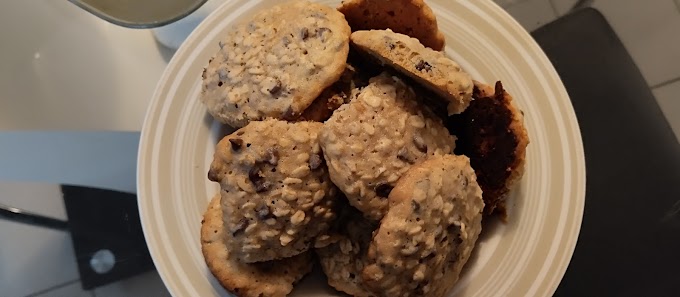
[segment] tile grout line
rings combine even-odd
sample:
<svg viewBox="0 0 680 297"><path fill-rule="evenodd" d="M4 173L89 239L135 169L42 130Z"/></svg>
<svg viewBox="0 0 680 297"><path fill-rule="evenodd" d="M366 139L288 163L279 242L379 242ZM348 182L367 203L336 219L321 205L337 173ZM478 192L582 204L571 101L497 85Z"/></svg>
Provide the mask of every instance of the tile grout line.
<svg viewBox="0 0 680 297"><path fill-rule="evenodd" d="M41 295L57 289L59 289L78 282L80 281L80 279L77 279L69 281L44 289L27 295L24 297L33 297Z"/></svg>
<svg viewBox="0 0 680 297"><path fill-rule="evenodd" d="M553 11L553 14L554 12L556 18L559 18L560 16L560 15L556 7L556 4L553 2L556 0L548 0Z"/></svg>
<svg viewBox="0 0 680 297"><path fill-rule="evenodd" d="M654 89L662 87L678 82L680 82L680 77L677 77L672 79L653 85L650 86L650 89Z"/></svg>

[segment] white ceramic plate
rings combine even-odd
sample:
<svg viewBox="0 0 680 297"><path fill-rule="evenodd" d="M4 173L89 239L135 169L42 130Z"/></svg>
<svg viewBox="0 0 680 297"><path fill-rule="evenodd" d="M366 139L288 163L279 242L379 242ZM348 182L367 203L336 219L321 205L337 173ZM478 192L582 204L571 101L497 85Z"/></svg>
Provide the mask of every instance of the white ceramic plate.
<svg viewBox="0 0 680 297"><path fill-rule="evenodd" d="M452 296L550 296L556 288L567 267L577 240L583 212L585 191L585 165L579 128L568 96L556 72L542 51L524 29L498 6L489 0L441 0L428 2L437 15L440 28L447 37L447 54L460 63L475 79L489 83L501 80L523 110L531 142L528 149L526 174L511 199L509 223L487 222L477 248ZM142 134L138 164L138 190L140 214L147 243L157 268L170 292L175 296L228 296L205 266L200 249L199 232L202 215L210 198L218 191L217 185L208 181L206 175L218 137L224 133L199 101L202 69L217 50L219 37L236 22L278 1L259 1L233 0L223 5L197 28L174 56L158 86L147 114ZM323 278L317 275L306 278L294 292L294 296L316 296L341 295L326 287ZM340 1L321 1L334 7Z"/></svg>

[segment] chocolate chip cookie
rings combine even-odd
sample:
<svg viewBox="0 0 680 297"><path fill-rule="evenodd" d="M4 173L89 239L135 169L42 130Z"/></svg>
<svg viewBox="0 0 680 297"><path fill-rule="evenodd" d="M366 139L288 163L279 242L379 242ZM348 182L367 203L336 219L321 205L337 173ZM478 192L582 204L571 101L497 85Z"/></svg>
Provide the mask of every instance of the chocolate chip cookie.
<svg viewBox="0 0 680 297"><path fill-rule="evenodd" d="M204 216L201 226L201 249L209 269L222 286L238 297L257 297L264 296L281 297L286 296L292 291L293 287L303 276L311 271L313 264L311 252L304 253L291 258L274 261L248 264L237 261L225 243L227 232L222 221L222 211L219 194L212 199Z"/></svg>
<svg viewBox="0 0 680 297"><path fill-rule="evenodd" d="M475 244L481 229L482 212L484 207L481 191L468 158L463 156L444 155L432 157L425 161L412 167L399 181L389 195L389 209L381 222L369 247L367 264L362 274L368 289L380 296L444 296L457 281L461 270L467 261Z"/></svg>
<svg viewBox="0 0 680 297"><path fill-rule="evenodd" d="M383 74L371 79L369 85L361 90L356 99L340 107L323 126L319 138L332 180L347 197L351 205L363 212L366 217L375 220L381 219L387 207L387 197L399 178L413 165L428 156L451 153L455 145L455 138L448 133L441 120L422 104L416 94L398 78Z"/></svg>
<svg viewBox="0 0 680 297"><path fill-rule="evenodd" d="M424 47L417 39L388 30L355 31L351 36L351 42L360 51L406 75L433 92L447 102L448 115L457 114L465 110L471 101L473 85L470 75L463 71L457 63L447 57L443 53Z"/></svg>
<svg viewBox="0 0 680 297"><path fill-rule="evenodd" d="M255 14L249 21L237 25L222 38L217 54L212 58L203 73L203 84L200 99L208 107L208 111L218 120L236 128L245 126L249 121L260 120L268 117L292 120L301 114L323 90L338 80L344 70L348 54L350 29L343 15L336 10L324 5L305 1L294 1L278 5Z"/></svg>
<svg viewBox="0 0 680 297"><path fill-rule="evenodd" d="M393 0L389 1L381 0L345 0L337 9L344 14L353 31L361 30L380 29L390 29L396 32L408 35L417 39L423 44L428 47L438 51L443 50L445 43L445 39L443 34L438 28L436 18L431 8L422 0Z"/></svg>
<svg viewBox="0 0 680 297"><path fill-rule="evenodd" d="M227 245L237 259L247 263L271 260L294 256L308 250L315 237L329 228L329 224L334 218L333 204L337 190L330 180L317 138L323 124L314 122L297 122L291 123L273 119L262 121L255 121L227 136L219 142L208 175L209 179L219 183L222 190L222 205L227 233Z"/></svg>

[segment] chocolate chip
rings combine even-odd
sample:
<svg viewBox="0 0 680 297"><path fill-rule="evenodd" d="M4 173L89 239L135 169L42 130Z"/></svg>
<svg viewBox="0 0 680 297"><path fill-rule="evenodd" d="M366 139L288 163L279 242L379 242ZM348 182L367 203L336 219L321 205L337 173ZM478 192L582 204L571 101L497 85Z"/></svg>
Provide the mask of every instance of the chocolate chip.
<svg viewBox="0 0 680 297"><path fill-rule="evenodd" d="M420 151L426 153L427 151L427 146L423 138L419 135L414 135L413 140L415 147Z"/></svg>
<svg viewBox="0 0 680 297"><path fill-rule="evenodd" d="M411 203L412 208L414 212L419 212L421 206L420 205L418 202L412 200Z"/></svg>
<svg viewBox="0 0 680 297"><path fill-rule="evenodd" d="M450 234L456 235L460 234L461 228L458 226L454 224L452 224L447 227L447 233Z"/></svg>
<svg viewBox="0 0 680 297"><path fill-rule="evenodd" d="M377 196L386 198L387 197L388 197L393 188L393 186L389 184L385 183L380 183L376 186L375 191L377 195Z"/></svg>
<svg viewBox="0 0 680 297"><path fill-rule="evenodd" d="M332 32L329 28L323 27L321 28L319 28L317 32L317 36L319 36L322 42L325 42L327 38L326 34L323 34L327 32Z"/></svg>
<svg viewBox="0 0 680 297"><path fill-rule="evenodd" d="M263 161L273 166L274 166L278 165L279 159L279 154L277 149L275 148L268 148L265 153L265 158Z"/></svg>
<svg viewBox="0 0 680 297"><path fill-rule="evenodd" d="M265 220L271 218L272 216L270 209L267 205L263 204L256 209L257 215L257 217L261 220Z"/></svg>
<svg viewBox="0 0 680 297"><path fill-rule="evenodd" d="M206 77L207 68L204 68L202 72L202 77L205 81Z"/></svg>
<svg viewBox="0 0 680 297"><path fill-rule="evenodd" d="M238 138L231 138L233 139L229 139L229 141L231 144L231 146L232 150L237 151L238 151L242 148L243 144L243 140Z"/></svg>
<svg viewBox="0 0 680 297"><path fill-rule="evenodd" d="M323 160L319 154L314 154L310 156L309 162L309 166L311 170L315 170L322 166Z"/></svg>
<svg viewBox="0 0 680 297"><path fill-rule="evenodd" d="M414 67L419 71L424 71L422 70L431 71L431 65L423 60L420 60L416 66Z"/></svg>
<svg viewBox="0 0 680 297"><path fill-rule="evenodd" d="M270 182L265 180L264 177L261 172L260 164L255 164L249 171L248 175L249 179L253 184L255 188L255 191L259 193L262 192L266 191L270 189L272 185Z"/></svg>
<svg viewBox="0 0 680 297"><path fill-rule="evenodd" d="M264 272L269 272L275 267L274 265L275 261L266 261L262 262L258 262L254 263L251 264L257 267L257 270ZM265 295L261 295L259 296L263 296Z"/></svg>
<svg viewBox="0 0 680 297"><path fill-rule="evenodd" d="M280 92L282 88L282 85L280 81L278 80L276 80L276 84L270 89L268 90L270 94L274 95Z"/></svg>
<svg viewBox="0 0 680 297"><path fill-rule="evenodd" d="M263 181L255 184L255 189L257 193L268 191L272 186L271 182L267 181Z"/></svg>
<svg viewBox="0 0 680 297"><path fill-rule="evenodd" d="M249 224L248 220L244 219L241 219L234 227L231 231L232 231L232 236L236 236L244 232L246 228L247 228Z"/></svg>
<svg viewBox="0 0 680 297"><path fill-rule="evenodd" d="M414 161L410 153L406 147L402 147L398 152L397 154L397 158L402 161L413 164L414 162Z"/></svg>
<svg viewBox="0 0 680 297"><path fill-rule="evenodd" d="M396 45L395 47L395 44L390 42L389 44L388 42L388 46L391 50L395 49Z"/></svg>
<svg viewBox="0 0 680 297"><path fill-rule="evenodd" d="M503 98L504 93L504 89L501 81L497 81L495 84L494 89L494 97L498 98L496 99Z"/></svg>
<svg viewBox="0 0 680 297"><path fill-rule="evenodd" d="M301 36L302 40L306 40L308 38L309 34L308 28L305 27L301 29Z"/></svg>
<svg viewBox="0 0 680 297"><path fill-rule="evenodd" d="M290 121L295 120L297 116L290 106L289 106L284 113L282 117L283 117L283 119Z"/></svg>
<svg viewBox="0 0 680 297"><path fill-rule="evenodd" d="M254 183L255 183L260 180L264 177L261 173L258 164L257 164L251 168L250 169L248 175L250 181Z"/></svg>
<svg viewBox="0 0 680 297"><path fill-rule="evenodd" d="M215 182L219 182L219 176L218 171L211 168L208 172L207 176L209 180Z"/></svg>

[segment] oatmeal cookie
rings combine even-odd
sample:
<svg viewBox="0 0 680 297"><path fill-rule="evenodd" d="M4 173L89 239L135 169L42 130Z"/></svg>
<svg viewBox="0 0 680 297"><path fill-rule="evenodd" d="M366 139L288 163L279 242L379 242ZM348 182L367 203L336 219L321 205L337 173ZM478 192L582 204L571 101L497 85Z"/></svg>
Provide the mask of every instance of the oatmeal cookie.
<svg viewBox="0 0 680 297"><path fill-rule="evenodd" d="M344 14L349 24L353 31L361 30L380 29L391 29L396 32L408 35L417 39L424 45L435 50L440 51L444 48L445 40L443 33L438 29L436 17L430 7L422 0L344 0L337 9Z"/></svg>
<svg viewBox="0 0 680 297"><path fill-rule="evenodd" d="M503 89L502 83L497 81L494 88L481 83L475 82L474 99L467 110L461 114L452 116L446 122L446 127L459 138L455 152L469 157L477 175L479 184L482 188L486 215L499 214L503 220L507 220L506 202L507 194L521 178L523 174L527 147L529 143L528 135L523 122L523 113L514 105L512 96Z"/></svg>
<svg viewBox="0 0 680 297"><path fill-rule="evenodd" d="M369 290L380 296L444 296L457 281L461 270L467 261L475 244L481 229L482 212L484 207L481 190L476 181L476 177L467 157L462 156L445 155L432 157L412 167L399 181L389 196L389 209L381 222L369 247L367 264L362 274Z"/></svg>
<svg viewBox="0 0 680 297"><path fill-rule="evenodd" d="M383 74L371 79L369 85L361 90L357 98L339 108L323 126L319 138L332 180L346 195L351 205L363 212L366 217L375 220L381 219L387 207L387 198L395 183L409 167L428 156L451 153L455 145L455 139L443 125L442 121L427 108L420 103L417 95L398 78Z"/></svg>
<svg viewBox="0 0 680 297"><path fill-rule="evenodd" d="M222 218L222 211L220 203L220 195L218 194L212 199L204 216L201 226L201 247L204 258L208 267L211 272L224 288L239 297L257 297L264 296L281 297L286 296L292 291L293 287L303 276L311 271L313 264L311 252L304 253L291 258L274 261L248 264L237 261L225 243L226 234Z"/></svg>
<svg viewBox="0 0 680 297"><path fill-rule="evenodd" d="M258 13L248 21L235 26L219 43L219 49L204 71L201 100L207 106L209 111L217 120L237 128L245 126L249 121L260 120L269 117L292 120L301 114L323 90L339 79L344 69L348 55L350 29L343 15L336 10L324 5L302 1L294 1L278 5Z"/></svg>
<svg viewBox="0 0 680 297"><path fill-rule="evenodd" d="M324 90L319 96L295 121L307 121L324 122L331 116L333 112L343 104L349 102L358 89L368 84L368 79L352 65L348 64L340 79L332 85Z"/></svg>
<svg viewBox="0 0 680 297"><path fill-rule="evenodd" d="M227 229L227 243L236 258L247 263L272 260L293 256L308 250L315 237L328 229L335 216L333 209L334 198L337 190L330 180L317 139L322 123L302 122L289 123L284 121L270 119L263 121L254 121L222 139L218 144L208 175L210 180L220 183L222 191L222 206L224 214L224 222Z"/></svg>
<svg viewBox="0 0 680 297"><path fill-rule="evenodd" d="M356 297L372 297L376 295L363 289L365 286L363 282L362 273L369 244L372 238L372 232L377 228L376 224L364 218L361 212L348 205L346 205L344 213L338 220L340 228L336 234L330 235L335 238L331 244L315 249L317 255L323 271L326 274L329 285L337 290Z"/></svg>
<svg viewBox="0 0 680 297"><path fill-rule="evenodd" d="M460 66L442 53L425 47L416 39L388 30L355 31L351 36L351 42L360 51L376 59L382 63L408 76L440 97L447 102L448 115L460 113L468 107L472 97L473 83L470 75L463 71Z"/></svg>

